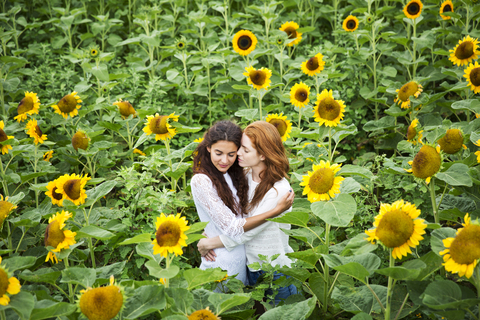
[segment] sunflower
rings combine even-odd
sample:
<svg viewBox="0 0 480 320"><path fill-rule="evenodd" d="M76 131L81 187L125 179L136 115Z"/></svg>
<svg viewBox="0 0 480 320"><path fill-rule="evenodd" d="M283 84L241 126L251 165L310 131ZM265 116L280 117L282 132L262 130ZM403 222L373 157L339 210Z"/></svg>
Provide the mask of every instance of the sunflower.
<svg viewBox="0 0 480 320"><path fill-rule="evenodd" d="M475 154L477 157L477 162L480 163L480 151L476 151ZM477 146L480 147L480 139L478 140L476 141L478 142L473 143Z"/></svg>
<svg viewBox="0 0 480 320"><path fill-rule="evenodd" d="M302 33L296 31L299 29L299 25L296 23L292 21L282 24L279 30L284 32L287 33L289 39L295 39L295 40L287 44L287 46L292 46L297 44L301 41L302 37Z"/></svg>
<svg viewBox="0 0 480 320"><path fill-rule="evenodd" d="M414 145L418 144L416 143L418 142L423 144L421 140L423 136L423 130L417 132L417 127L419 122L418 119L414 119L410 125L407 130L407 140L413 144Z"/></svg>
<svg viewBox="0 0 480 320"><path fill-rule="evenodd" d="M270 78L272 74L271 70L270 70L266 68L256 69L251 66L245 68L246 72L242 74L247 77L247 83L253 86L253 88L257 89L258 90L263 89L267 90L267 89L270 85L271 81Z"/></svg>
<svg viewBox="0 0 480 320"><path fill-rule="evenodd" d="M17 294L20 292L21 286L19 281L17 278L9 276L9 272L3 267L1 266L2 260L0 256L0 305L5 306L9 304L10 300L9 296Z"/></svg>
<svg viewBox="0 0 480 320"><path fill-rule="evenodd" d="M18 208L14 204L8 201L8 196L4 198L3 195L0 194L0 228L3 224L3 223L13 209Z"/></svg>
<svg viewBox="0 0 480 320"><path fill-rule="evenodd" d="M329 90L324 89L321 94L317 95L316 105L314 108L314 115L315 121L319 122L319 125L323 125L331 127L336 127L340 122L343 118L345 109L344 101L340 100L334 100L332 90L328 91Z"/></svg>
<svg viewBox="0 0 480 320"><path fill-rule="evenodd" d="M303 195L307 194L308 200L312 203L318 201L327 201L331 198L335 197L335 195L340 193L340 186L344 178L339 176L335 177L335 174L340 170L341 164L334 164L330 165L330 162L321 160L319 165L313 164L313 172L308 171L307 175L302 176L303 181L299 185L304 186Z"/></svg>
<svg viewBox="0 0 480 320"><path fill-rule="evenodd" d="M73 135L71 143L73 147L77 152L79 148L80 149L86 150L88 148L90 139L85 132L86 131L80 130Z"/></svg>
<svg viewBox="0 0 480 320"><path fill-rule="evenodd" d="M58 259L55 253L59 253L63 249L68 249L72 245L76 243L75 239L76 233L69 230L63 230L65 226L65 221L73 216L71 212L61 210L62 212L57 212L56 214L49 218L49 223L45 231L44 243L45 247L51 247L55 248L49 251L45 261L46 262L50 260L53 262L58 263Z"/></svg>
<svg viewBox="0 0 480 320"><path fill-rule="evenodd" d="M135 148L133 152L134 153L136 153L142 156L146 156L146 154L140 150Z"/></svg>
<svg viewBox="0 0 480 320"><path fill-rule="evenodd" d="M132 114L134 118L136 115L136 110L135 110L130 102L125 100L126 101L122 101L122 99L119 99L119 101L114 102L113 105L116 105L123 119L125 119L129 117Z"/></svg>
<svg viewBox="0 0 480 320"><path fill-rule="evenodd" d="M421 179L425 179L427 184L429 184L431 177L435 175L439 170L441 166L442 162L442 158L440 154L440 146L434 147L428 145L424 145L415 156L413 161L407 162L413 167L405 171L412 172L414 176Z"/></svg>
<svg viewBox="0 0 480 320"><path fill-rule="evenodd" d="M47 192L45 192L46 195L51 198L53 204L57 205L61 207L63 206L63 200L67 197L62 193L58 192L57 185L57 180L51 181L47 184Z"/></svg>
<svg viewBox="0 0 480 320"><path fill-rule="evenodd" d="M450 237L442 240L446 249L438 253L443 256L444 264L446 270L452 273L458 273L459 276L471 277L477 264L478 259L480 259L480 226L477 221L471 224L471 219L468 213L464 217L465 222L462 228L458 229L454 238Z"/></svg>
<svg viewBox="0 0 480 320"><path fill-rule="evenodd" d="M400 107L407 110L410 106L410 96L412 96L413 95L416 99L420 95L423 90L423 87L415 81L411 81L402 86L401 88L396 90L398 94L396 98L395 97L394 102L399 102L397 103L402 106Z"/></svg>
<svg viewBox="0 0 480 320"><path fill-rule="evenodd" d="M283 116L283 113L279 114L281 115L275 114L267 115L266 119L265 121L275 126L277 129L282 139L282 141L286 141L290 136L289 134L292 130L292 126L291 121L287 120L287 116Z"/></svg>
<svg viewBox="0 0 480 320"><path fill-rule="evenodd" d="M37 120L29 120L26 126L27 132L27 133L30 137L34 138L34 142L36 146L39 143L44 143L45 140L47 140L47 135L43 133L37 123Z"/></svg>
<svg viewBox="0 0 480 320"><path fill-rule="evenodd" d="M53 156L53 150L51 150L46 152L45 152L43 156L43 160L47 162L51 162L50 161Z"/></svg>
<svg viewBox="0 0 480 320"><path fill-rule="evenodd" d="M173 138L176 134L176 129L171 127L169 123L168 124L168 119L172 119L173 121L178 122L179 116L175 116L174 113L167 116L160 116L157 112L154 116L147 116L147 121L145 126L142 130L147 134L145 135L155 134L155 141L161 140L165 140Z"/></svg>
<svg viewBox="0 0 480 320"><path fill-rule="evenodd" d="M79 306L82 313L90 320L109 320L115 318L123 307L125 298L122 288L115 283L113 275L110 278L110 285L102 287L92 288L88 288L85 290L81 290L81 295L79 301Z"/></svg>
<svg viewBox="0 0 480 320"><path fill-rule="evenodd" d="M462 131L459 129L449 129L443 137L438 140L438 144L440 145L441 150L448 154L454 154L461 150L463 146L464 149L468 148L463 144L464 137Z"/></svg>
<svg viewBox="0 0 480 320"><path fill-rule="evenodd" d="M343 24L342 26L344 30L348 32L352 32L356 30L357 29L359 24L359 20L354 16L353 15L349 15L343 22Z"/></svg>
<svg viewBox="0 0 480 320"><path fill-rule="evenodd" d="M96 48L91 48L90 51L90 56L93 58L97 57L98 53L99 55L99 50Z"/></svg>
<svg viewBox="0 0 480 320"><path fill-rule="evenodd" d="M454 8L453 4L451 0L447 0L443 2L442 3L440 9L440 15L443 20L450 20L451 18L452 17L448 16L443 15L443 13L448 12L454 12Z"/></svg>
<svg viewBox="0 0 480 320"><path fill-rule="evenodd" d="M187 224L186 217L180 217L181 214L165 216L162 212L160 217L157 217L155 238L152 242L153 246L153 254L160 254L164 257L168 257L168 253L173 253L177 256L183 254L181 247L186 245L187 236L185 235L185 231L191 228Z"/></svg>
<svg viewBox="0 0 480 320"><path fill-rule="evenodd" d="M472 91L476 94L480 92L480 66L478 62L476 60L475 64L471 63L465 71L464 77L467 79L468 83L469 84Z"/></svg>
<svg viewBox="0 0 480 320"><path fill-rule="evenodd" d="M27 119L28 114L29 115L38 114L39 112L40 101L39 100L36 93L26 91L25 93L25 97L21 100L17 108L17 111L18 115L13 118L19 122L22 122Z"/></svg>
<svg viewBox="0 0 480 320"><path fill-rule="evenodd" d="M195 139L194 142L199 143L200 143L205 139L202 137Z"/></svg>
<svg viewBox="0 0 480 320"><path fill-rule="evenodd" d="M8 152L9 149L12 150L12 146L7 144L3 145L3 142L14 138L14 136L8 136L3 129L4 129L4 121L2 120L0 120L0 145L2 153L3 154L8 154L9 150Z"/></svg>
<svg viewBox="0 0 480 320"><path fill-rule="evenodd" d="M69 114L72 118L73 117L79 114L77 109L81 108L80 102L81 103L82 102L81 98L78 96L77 92L72 92L71 94L67 95L64 96L57 104L52 106L54 108L55 112L61 115L66 119L67 119Z"/></svg>
<svg viewBox="0 0 480 320"><path fill-rule="evenodd" d="M241 30L235 34L233 38L233 50L243 56L247 56L249 54L255 49L257 42L258 42L256 37L251 31L245 30Z"/></svg>
<svg viewBox="0 0 480 320"><path fill-rule="evenodd" d="M302 72L310 76L314 76L319 73L324 69L325 62L323 60L323 56L320 52L313 57L303 62L302 61L301 68Z"/></svg>
<svg viewBox="0 0 480 320"><path fill-rule="evenodd" d="M403 200L398 200L391 204L382 203L380 207L380 212L375 218L373 225L376 228L364 231L368 236L367 240L373 243L377 240L381 241L385 246L392 249L392 256L396 259L400 259L408 253L412 253L410 247L414 248L419 245L419 241L423 239L423 235L427 226L424 219L417 218L421 212L415 205Z"/></svg>
<svg viewBox="0 0 480 320"><path fill-rule="evenodd" d="M212 311L211 312L208 306L204 309L198 310L194 312L188 316L188 320L220 320L220 318L215 315Z"/></svg>
<svg viewBox="0 0 480 320"><path fill-rule="evenodd" d="M423 6L422 2L419 0L412 0L404 7L403 11L407 18L412 19L418 18L420 16Z"/></svg>
<svg viewBox="0 0 480 320"><path fill-rule="evenodd" d="M185 42L182 41L178 41L176 44L176 48L181 51L185 49L186 45Z"/></svg>
<svg viewBox="0 0 480 320"><path fill-rule="evenodd" d="M459 66L468 65L473 60L477 59L480 52L478 49L478 40L473 38L469 36L465 36L462 40L461 39L455 48L449 51L451 52L449 60L455 65L455 64Z"/></svg>
<svg viewBox="0 0 480 320"><path fill-rule="evenodd" d="M87 196L84 188L88 180L92 179L86 175L83 177L80 175L73 174L71 175L65 174L57 179L56 187L57 187L56 192L64 195L65 199L72 201L75 205L79 205L85 203Z"/></svg>
<svg viewBox="0 0 480 320"><path fill-rule="evenodd" d="M305 84L301 82L296 84L291 88L290 95L290 102L295 106L299 108L303 108L304 107L308 104L309 100L310 91L310 87Z"/></svg>

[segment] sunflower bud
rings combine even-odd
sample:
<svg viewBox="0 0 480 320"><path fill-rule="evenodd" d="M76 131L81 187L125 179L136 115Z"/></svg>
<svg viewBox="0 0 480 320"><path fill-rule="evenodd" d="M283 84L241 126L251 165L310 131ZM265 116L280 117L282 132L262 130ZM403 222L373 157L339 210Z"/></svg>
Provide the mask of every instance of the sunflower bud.
<svg viewBox="0 0 480 320"><path fill-rule="evenodd" d="M461 150L463 145L463 136L461 130L457 129L449 129L446 134L442 138L438 140L438 144L440 145L441 150L448 154L454 154Z"/></svg>
<svg viewBox="0 0 480 320"><path fill-rule="evenodd" d="M75 150L78 151L78 149L82 149L85 150L88 148L90 139L88 137L84 131L80 130L73 135L72 140L72 145Z"/></svg>
<svg viewBox="0 0 480 320"><path fill-rule="evenodd" d="M426 179L426 182L429 183L432 176L436 174L439 170L441 166L442 160L440 155L440 151L433 147L428 145L424 145L415 156L411 163L412 167L411 171L415 177L422 179Z"/></svg>
<svg viewBox="0 0 480 320"><path fill-rule="evenodd" d="M136 114L136 110L133 107L131 103L128 101L124 101L120 100L112 104L117 106L120 113L123 118L127 118L131 115L133 115L134 118Z"/></svg>

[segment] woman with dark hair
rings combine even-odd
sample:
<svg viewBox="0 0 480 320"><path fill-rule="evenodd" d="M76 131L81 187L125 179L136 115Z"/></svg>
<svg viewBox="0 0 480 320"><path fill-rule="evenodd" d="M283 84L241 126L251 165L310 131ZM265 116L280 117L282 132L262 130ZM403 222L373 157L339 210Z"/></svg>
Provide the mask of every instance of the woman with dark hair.
<svg viewBox="0 0 480 320"><path fill-rule="evenodd" d="M201 221L210 221L205 230L206 235L211 238L224 235L236 241L240 241L244 233L266 222L266 219L273 218L291 207L293 200L293 191L280 199L277 204L268 211L258 215L246 218L242 217L248 213L248 183L243 170L236 161L237 152L241 145L242 131L239 126L229 121L220 121L213 125L205 134L204 139L197 148L194 160L194 175L191 181L192 194ZM246 258L244 246L240 245L230 250L223 248L216 249L216 261L209 261L202 257L201 269L220 267L230 275L237 274L237 278L246 284Z"/></svg>
<svg viewBox="0 0 480 320"><path fill-rule="evenodd" d="M248 196L249 202L246 207L249 217L255 217L272 208L276 207L281 198L291 190L290 185L286 179L289 169L289 164L279 132L273 125L264 121L257 121L247 126L244 131L240 148L237 153L240 167L247 168L246 174L248 182ZM269 221L243 234L239 237L232 237L226 233L213 238L201 239L197 245L202 256L207 255L207 260L216 260L215 253L208 251L215 248L224 248L232 251L244 244L247 258L247 265L257 262L261 264L267 262L260 259L259 255L270 257L280 254L275 260L269 261L271 265L289 266L292 262L285 254L294 252L288 243L289 237L280 229L290 229L290 225ZM295 285L285 287L281 287L275 298L275 304L279 303L282 299L286 299L289 295L297 293ZM254 285L260 276L265 273L261 270L256 270L249 267L247 271L250 285ZM284 275L277 272L274 276L274 281Z"/></svg>

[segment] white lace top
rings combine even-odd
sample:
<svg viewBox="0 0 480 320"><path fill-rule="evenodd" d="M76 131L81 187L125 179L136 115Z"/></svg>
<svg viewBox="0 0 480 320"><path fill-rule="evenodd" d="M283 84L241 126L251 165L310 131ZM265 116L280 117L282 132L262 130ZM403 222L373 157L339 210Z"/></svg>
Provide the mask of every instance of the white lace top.
<svg viewBox="0 0 480 320"><path fill-rule="evenodd" d="M291 224L283 224L269 221L241 235L239 240L226 234L219 235L221 240L227 250L235 250L236 246L244 244L247 258L247 265L256 262L261 264L265 262L259 259L258 255L272 256L276 254L281 254L278 258L271 263L272 265L289 266L293 262L284 254L294 252L288 243L289 237L280 229L291 229ZM248 216L254 216L265 212L275 208L279 199L290 190L290 183L285 178L275 183L273 188L268 191L257 207L250 212ZM247 174L249 189L249 202L253 199L255 190L259 183L253 181L251 169ZM290 209L281 214L292 211ZM252 271L258 271L250 269Z"/></svg>
<svg viewBox="0 0 480 320"><path fill-rule="evenodd" d="M205 228L205 232L208 237L215 237L223 234L239 241L244 232L243 227L247 221L243 218L237 217L224 203L219 196L212 182L208 176L203 174L196 174L192 177L191 184L192 194L199 217L202 222L208 221L210 222ZM206 261L202 256L202 262L199 269L215 268L219 267L227 271L229 276L238 274L236 278L247 284L246 271L246 258L244 245L240 245L232 250L221 248L214 249L217 256L215 261ZM231 177L226 173L224 177L233 194L238 200L237 191L233 184Z"/></svg>

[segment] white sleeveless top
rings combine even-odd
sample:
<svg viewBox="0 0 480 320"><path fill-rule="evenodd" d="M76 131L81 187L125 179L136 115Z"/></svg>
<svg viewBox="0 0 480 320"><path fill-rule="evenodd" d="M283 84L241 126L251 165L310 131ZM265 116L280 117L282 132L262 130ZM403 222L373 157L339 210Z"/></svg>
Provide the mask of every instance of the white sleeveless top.
<svg viewBox="0 0 480 320"><path fill-rule="evenodd" d="M225 235L240 242L240 238L244 233L243 227L247 221L243 218L237 217L224 203L219 196L212 182L208 176L204 174L196 174L192 177L191 186L193 198L199 217L202 222L210 222L205 228L205 232L209 238L223 235ZM246 257L244 245L240 245L229 251L224 248L220 248L214 249L217 256L215 261L207 261L202 256L202 262L199 269L215 268L218 267L227 271L229 276L239 274L235 277L247 285L246 268ZM226 173L224 177L233 194L238 202L237 191L233 184L231 177Z"/></svg>

